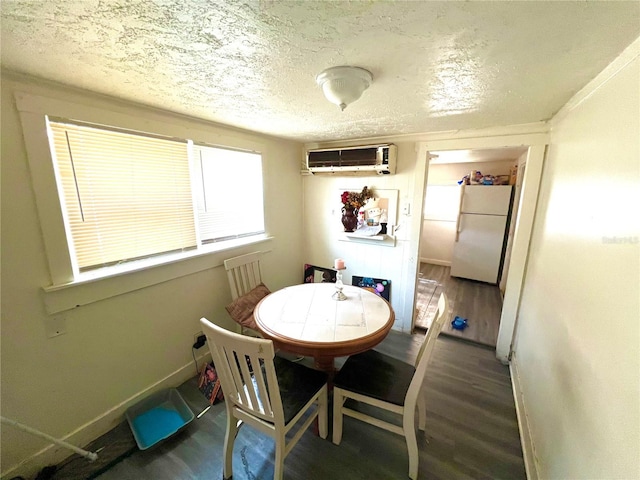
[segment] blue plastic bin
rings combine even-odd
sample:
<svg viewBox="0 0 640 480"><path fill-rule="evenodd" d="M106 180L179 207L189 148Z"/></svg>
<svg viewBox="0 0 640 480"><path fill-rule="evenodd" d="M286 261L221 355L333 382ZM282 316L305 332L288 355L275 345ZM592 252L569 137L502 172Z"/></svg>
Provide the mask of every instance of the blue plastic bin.
<svg viewBox="0 0 640 480"><path fill-rule="evenodd" d="M155 393L129 408L125 414L139 449L144 450L173 435L183 428L194 419L194 414L176 389L167 389Z"/></svg>

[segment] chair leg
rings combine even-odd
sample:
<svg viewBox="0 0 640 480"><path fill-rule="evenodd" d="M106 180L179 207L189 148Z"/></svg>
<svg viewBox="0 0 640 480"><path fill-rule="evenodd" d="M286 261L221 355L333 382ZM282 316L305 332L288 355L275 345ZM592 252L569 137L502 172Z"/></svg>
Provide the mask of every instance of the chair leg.
<svg viewBox="0 0 640 480"><path fill-rule="evenodd" d="M417 401L418 413L418 422L419 430L425 431L426 427L426 396L422 390L420 390Z"/></svg>
<svg viewBox="0 0 640 480"><path fill-rule="evenodd" d="M275 452L274 475L273 480L282 480L284 471L285 443L285 435L277 435L274 437L275 441Z"/></svg>
<svg viewBox="0 0 640 480"><path fill-rule="evenodd" d="M333 394L334 398L333 413L333 436L332 440L335 445L339 445L342 437L343 417L342 406L343 408L344 398L342 394L342 390L334 386Z"/></svg>
<svg viewBox="0 0 640 480"><path fill-rule="evenodd" d="M418 475L418 449L414 423L415 417L414 408L411 412L405 410L403 414L403 430L407 445L409 460L409 478L412 480L416 480Z"/></svg>
<svg viewBox="0 0 640 480"><path fill-rule="evenodd" d="M319 435L321 438L326 439L328 432L328 399L327 386L325 385L322 390L318 398L318 413Z"/></svg>
<svg viewBox="0 0 640 480"><path fill-rule="evenodd" d="M223 474L225 479L231 478L233 474L232 466L233 448L234 442L238 431L237 420L229 409L227 409L227 423L224 444L224 452L225 457Z"/></svg>

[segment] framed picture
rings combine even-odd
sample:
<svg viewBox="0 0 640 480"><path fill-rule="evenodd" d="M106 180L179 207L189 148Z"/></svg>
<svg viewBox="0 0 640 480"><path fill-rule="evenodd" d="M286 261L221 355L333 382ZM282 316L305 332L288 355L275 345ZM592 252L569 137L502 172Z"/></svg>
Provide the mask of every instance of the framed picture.
<svg viewBox="0 0 640 480"><path fill-rule="evenodd" d="M321 267L308 264L304 264L304 274L303 283L336 283L336 272L334 269Z"/></svg>
<svg viewBox="0 0 640 480"><path fill-rule="evenodd" d="M376 196L374 199L370 199L363 208L365 211L365 219L369 219L371 217L373 219L378 218L382 215L386 214L386 223L390 226L397 225L398 190L386 189L373 189Z"/></svg>
<svg viewBox="0 0 640 480"><path fill-rule="evenodd" d="M352 278L352 285L361 287L366 289L384 298L385 300L390 301L390 297L391 281L389 280L369 277L365 277L353 275Z"/></svg>
<svg viewBox="0 0 640 480"><path fill-rule="evenodd" d="M198 386L199 390L202 392L209 402L212 405L224 399L219 379L213 363L207 363L203 368L200 375Z"/></svg>

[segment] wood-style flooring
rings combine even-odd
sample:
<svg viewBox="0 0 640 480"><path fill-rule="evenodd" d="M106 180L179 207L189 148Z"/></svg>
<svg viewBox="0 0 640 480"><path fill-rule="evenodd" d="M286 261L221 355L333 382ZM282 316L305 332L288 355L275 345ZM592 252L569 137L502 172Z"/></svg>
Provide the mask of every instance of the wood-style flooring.
<svg viewBox="0 0 640 480"><path fill-rule="evenodd" d="M450 323L445 326L441 333L492 347L496 346L502 307L502 300L498 286L476 281L453 277L449 275L450 267L421 263L416 306L416 327L425 329L429 327L437 309L437 303L440 293L444 291L449 301L449 314L451 321L457 316L467 319L467 327L463 330L455 330Z"/></svg>
<svg viewBox="0 0 640 480"><path fill-rule="evenodd" d="M500 363L491 349L442 336L439 340L423 386L427 394L427 432L418 434L419 450L419 479L526 479L508 367ZM131 447L124 458L112 459L113 465L98 475L88 473L91 464L79 457L66 465L76 464L76 468L60 468L54 479L97 478L101 480L172 480L221 479L226 412L222 403L214 406L200 418L193 421L185 430L144 452ZM368 479L407 479L408 457L405 438L345 416L342 444L338 447L331 442L331 418L329 422L329 436L325 441L309 429L285 459L285 480ZM271 480L273 475L274 445L273 440L246 425L240 429L234 448L234 480ZM411 363L423 338L421 334L410 335L392 331L377 349ZM99 454L103 463L108 461L110 454L119 455L117 444L135 445L126 425L101 445L99 438L92 446L93 450L104 447ZM193 378L178 389L196 413L202 410L204 403Z"/></svg>

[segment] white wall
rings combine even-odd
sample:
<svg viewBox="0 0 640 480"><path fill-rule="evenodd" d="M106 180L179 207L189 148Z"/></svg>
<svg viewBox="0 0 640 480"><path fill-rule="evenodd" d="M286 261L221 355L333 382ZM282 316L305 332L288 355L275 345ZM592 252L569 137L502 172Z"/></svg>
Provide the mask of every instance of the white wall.
<svg viewBox="0 0 640 480"><path fill-rule="evenodd" d="M267 231L276 238L263 244L220 254L222 258L257 249L270 249L263 259L265 282L273 289L300 282L302 272L302 181L298 170L302 145L198 121L12 75L2 75L2 278L1 399L2 415L24 423L59 438L65 437L73 443L84 445L121 421L124 409L155 388L177 385L195 374L191 351L195 333L200 331L198 320L203 316L230 328L234 326L224 308L231 298L224 267L220 266L77 308L64 313L68 333L49 340L45 334L46 316L41 288L51 284L18 113L15 107L14 92L19 91L71 101L83 105L115 110L140 117L140 129L145 131L149 124L163 122L182 128L208 129L223 145L226 138L262 144L265 175L265 202ZM69 455L69 450L50 448L37 458L31 458L49 443L3 424L1 440L2 474L33 476L34 471ZM12 468L23 462L27 462L18 471Z"/></svg>
<svg viewBox="0 0 640 480"><path fill-rule="evenodd" d="M538 477L546 479L640 479L640 363L639 356L640 228L638 210L640 203L640 104L639 93L640 63L638 59L640 41L636 41L613 68L609 68L559 114L552 124L551 144L545 164L515 340L515 355L512 366L519 382L535 454Z"/></svg>

